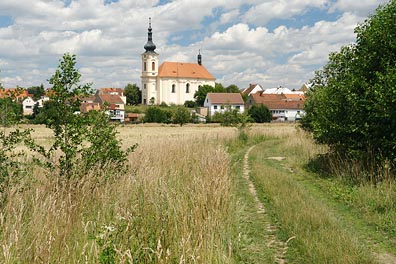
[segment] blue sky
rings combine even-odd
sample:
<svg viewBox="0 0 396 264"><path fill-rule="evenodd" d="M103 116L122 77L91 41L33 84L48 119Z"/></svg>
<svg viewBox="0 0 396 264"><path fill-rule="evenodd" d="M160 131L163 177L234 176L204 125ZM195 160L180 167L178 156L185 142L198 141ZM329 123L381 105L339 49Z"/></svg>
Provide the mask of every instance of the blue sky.
<svg viewBox="0 0 396 264"><path fill-rule="evenodd" d="M0 5L0 80L4 87L26 87L43 84L49 88L48 80L54 72L60 59L65 52L76 54L83 82L92 82L94 87L123 87L128 83L140 83L141 62L140 57L147 38L148 17L152 17L153 36L161 62L166 61L195 62L198 50L202 52L204 66L224 85L235 84L244 89L251 83L260 83L265 89L279 86L298 88L312 77L315 70L320 69L327 61L329 52L336 51L343 45L354 42L355 37L353 29L375 11L376 6L388 2L383 0L232 0L174 0L148 0L144 1L126 0L55 0L51 1L41 0L1 0Z"/></svg>

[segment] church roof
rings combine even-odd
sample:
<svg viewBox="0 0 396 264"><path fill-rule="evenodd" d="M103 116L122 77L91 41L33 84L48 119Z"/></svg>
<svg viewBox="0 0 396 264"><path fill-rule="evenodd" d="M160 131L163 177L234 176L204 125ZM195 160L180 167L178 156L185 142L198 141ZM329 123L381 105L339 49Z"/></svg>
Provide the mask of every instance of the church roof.
<svg viewBox="0 0 396 264"><path fill-rule="evenodd" d="M158 75L160 77L186 78L203 79L211 80L215 80L215 78L208 71L203 65L199 65L198 63L190 63L170 62L163 62L159 68Z"/></svg>

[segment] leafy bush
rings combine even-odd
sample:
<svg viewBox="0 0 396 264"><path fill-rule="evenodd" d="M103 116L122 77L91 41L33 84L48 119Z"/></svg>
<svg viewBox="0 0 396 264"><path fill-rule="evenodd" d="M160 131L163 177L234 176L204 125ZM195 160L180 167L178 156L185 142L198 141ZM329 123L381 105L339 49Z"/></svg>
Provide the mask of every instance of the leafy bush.
<svg viewBox="0 0 396 264"><path fill-rule="evenodd" d="M312 132L314 137L317 142L329 145L334 151L346 154L358 159L366 158L364 156L375 154L375 160L388 160L393 163L396 158L396 114L395 110L396 82L396 28L394 24L396 17L396 1L392 0L387 4L378 8L375 13L355 29L357 36L357 43L341 48L340 52L330 53L329 62L322 70L318 71L312 81L313 85L312 91L308 93L305 105L306 116L302 119L302 128Z"/></svg>
<svg viewBox="0 0 396 264"><path fill-rule="evenodd" d="M250 109L249 108L248 113L256 123L258 123L271 122L272 118L272 115L268 108L264 105L260 104L262 105L252 105Z"/></svg>
<svg viewBox="0 0 396 264"><path fill-rule="evenodd" d="M149 106L145 114L144 121L144 122L151 123L170 123L172 118L172 114L171 110L165 109L167 108L163 108L156 106Z"/></svg>

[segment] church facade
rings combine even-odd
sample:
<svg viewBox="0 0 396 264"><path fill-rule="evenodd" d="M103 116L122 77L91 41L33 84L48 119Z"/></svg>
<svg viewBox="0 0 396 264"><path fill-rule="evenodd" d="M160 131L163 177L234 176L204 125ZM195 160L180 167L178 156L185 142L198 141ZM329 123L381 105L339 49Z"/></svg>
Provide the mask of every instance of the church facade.
<svg viewBox="0 0 396 264"><path fill-rule="evenodd" d="M163 102L170 104L182 105L186 100L194 100L194 94L201 85L208 85L215 86L215 79L202 64L202 57L200 53L197 59L197 63L164 62L159 66L159 54L155 52L156 46L152 40L152 32L151 23L150 21L148 31L148 40L144 47L145 51L141 56L142 64L141 86L142 92L142 104L159 104Z"/></svg>

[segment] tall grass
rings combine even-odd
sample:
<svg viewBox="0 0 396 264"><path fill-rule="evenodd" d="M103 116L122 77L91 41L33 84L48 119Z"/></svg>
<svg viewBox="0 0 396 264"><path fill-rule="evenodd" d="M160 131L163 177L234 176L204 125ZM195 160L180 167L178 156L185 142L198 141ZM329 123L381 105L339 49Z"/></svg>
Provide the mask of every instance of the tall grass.
<svg viewBox="0 0 396 264"><path fill-rule="evenodd" d="M8 190L7 200L0 214L0 263L7 263L231 263L233 258L232 253L232 242L235 205L233 198L228 155L220 144L216 142L220 134L205 137L198 133L193 135L184 134L180 135L177 128L177 134L167 137L146 136L141 130L132 136L122 132L120 137L124 138L125 145L134 144L138 138L139 146L136 152L130 154L130 164L132 169L129 173L108 178L92 173L78 180L61 181L52 174L32 167L29 176Z"/></svg>

